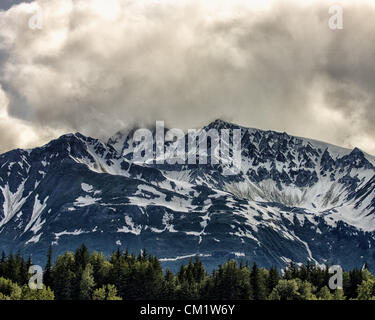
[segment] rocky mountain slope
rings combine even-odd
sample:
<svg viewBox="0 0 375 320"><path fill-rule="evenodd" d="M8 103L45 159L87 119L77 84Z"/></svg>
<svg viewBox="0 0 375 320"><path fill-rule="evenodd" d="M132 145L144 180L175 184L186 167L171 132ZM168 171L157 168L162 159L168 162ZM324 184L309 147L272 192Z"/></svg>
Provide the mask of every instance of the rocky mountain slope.
<svg viewBox="0 0 375 320"><path fill-rule="evenodd" d="M106 142L91 138L78 133L65 135L42 147L29 150L13 150L0 156L0 247L7 252L20 250L23 255L32 255L34 262L44 264L47 249L52 243L55 255L75 248L84 243L92 250L102 251L107 254L119 247L137 252L144 248L159 257L165 266L172 268L198 254L210 269L230 258L254 261L263 266L275 265L281 268L291 261L341 264L344 268L361 267L365 261L375 271L375 159L356 148L349 150L312 140L290 136L285 133L244 128L218 119L204 129L241 129L242 166L240 174L223 176L222 164L209 165L137 163L132 161L135 143L132 139L133 131L119 132Z"/></svg>

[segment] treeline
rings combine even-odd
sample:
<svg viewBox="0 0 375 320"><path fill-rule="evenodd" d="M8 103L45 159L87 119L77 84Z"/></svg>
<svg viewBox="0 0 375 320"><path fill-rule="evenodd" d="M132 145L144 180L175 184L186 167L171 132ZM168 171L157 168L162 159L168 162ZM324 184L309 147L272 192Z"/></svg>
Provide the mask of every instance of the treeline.
<svg viewBox="0 0 375 320"><path fill-rule="evenodd" d="M27 286L29 279L28 268L32 265L31 258L26 261L19 254L6 256L3 252L0 262L0 300L6 299L83 300L193 300L197 299L218 300L335 300L358 299L362 300L375 299L375 277L366 269L356 269L343 273L343 289L331 290L327 287L332 274L328 273L328 268L322 268L309 263L300 267L292 263L281 275L275 267L269 269L259 268L255 262L251 265L230 260L211 273L207 273L203 264L198 258L193 259L186 265L182 265L176 274L168 270L164 272L158 259L144 251L138 255L122 252L118 249L108 259L101 253L94 252L90 254L87 248L83 245L74 252L68 252L60 256L52 264L52 249L49 250L43 278L43 290L32 290Z"/></svg>

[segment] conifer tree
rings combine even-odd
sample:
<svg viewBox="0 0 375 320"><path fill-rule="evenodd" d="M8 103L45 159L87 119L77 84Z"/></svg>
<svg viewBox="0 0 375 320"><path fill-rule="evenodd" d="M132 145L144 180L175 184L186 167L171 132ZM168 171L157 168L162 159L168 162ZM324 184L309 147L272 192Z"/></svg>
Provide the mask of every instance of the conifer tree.
<svg viewBox="0 0 375 320"><path fill-rule="evenodd" d="M270 294L275 286L277 285L280 279L280 277L278 272L276 268L277 267L271 267L269 273L267 281L267 284L268 294Z"/></svg>
<svg viewBox="0 0 375 320"><path fill-rule="evenodd" d="M47 287L51 286L52 279L51 278L52 260L52 246L50 246L47 255L47 262L46 264L44 273L43 278L44 283Z"/></svg>
<svg viewBox="0 0 375 320"><path fill-rule="evenodd" d="M175 296L176 293L177 281L172 271L171 271L167 269L165 275L162 287L161 289L162 293L161 299L166 300L173 300Z"/></svg>
<svg viewBox="0 0 375 320"><path fill-rule="evenodd" d="M91 265L92 264L87 264L82 274L82 276L80 282L80 291L79 296L80 300L90 300L92 296L93 288L95 287L95 283L93 275L93 269Z"/></svg>
<svg viewBox="0 0 375 320"><path fill-rule="evenodd" d="M87 247L83 244L82 245L79 249L76 250L75 255L75 261L76 267L78 271L82 270L83 271L86 267L90 260L90 255Z"/></svg>
<svg viewBox="0 0 375 320"><path fill-rule="evenodd" d="M197 255L193 264L193 275L194 279L197 283L201 283L204 279L206 272L203 264L199 259Z"/></svg>
<svg viewBox="0 0 375 320"><path fill-rule="evenodd" d="M6 269L6 256L4 251L3 250L1 255L0 262L0 277L5 277Z"/></svg>
<svg viewBox="0 0 375 320"><path fill-rule="evenodd" d="M356 268L349 272L349 281L347 289L347 294L348 298L355 298L357 294L357 289L360 284L361 284L363 279L362 272Z"/></svg>
<svg viewBox="0 0 375 320"><path fill-rule="evenodd" d="M5 274L6 278L14 282L18 282L16 281L19 280L20 266L17 262L17 260L14 256L13 253L10 253L9 257L8 257L6 265L6 269Z"/></svg>
<svg viewBox="0 0 375 320"><path fill-rule="evenodd" d="M255 261L254 263L251 272L250 279L250 283L252 287L253 291L253 299L256 300L264 300L267 298L266 293L266 289L264 280L256 263Z"/></svg>
<svg viewBox="0 0 375 320"><path fill-rule="evenodd" d="M75 271L75 260L73 252L67 252L63 255L58 257L52 269L52 288L55 294L56 299L61 300L70 300L74 298L79 298L74 295L74 285L76 276Z"/></svg>
<svg viewBox="0 0 375 320"><path fill-rule="evenodd" d="M23 285L27 283L29 278L29 276L28 272L29 268L28 268L27 264L23 258L24 257L21 257L20 262L20 271L19 280L18 284Z"/></svg>

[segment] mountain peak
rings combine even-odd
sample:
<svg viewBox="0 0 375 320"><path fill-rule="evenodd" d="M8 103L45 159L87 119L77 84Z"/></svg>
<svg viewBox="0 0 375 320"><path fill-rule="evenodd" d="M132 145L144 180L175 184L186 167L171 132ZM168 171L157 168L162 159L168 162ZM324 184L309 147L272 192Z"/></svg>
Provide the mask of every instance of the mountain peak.
<svg viewBox="0 0 375 320"><path fill-rule="evenodd" d="M204 129L218 129L216 130L225 129L239 129L241 128L239 125L229 122L219 119L216 119L216 120L207 125Z"/></svg>
<svg viewBox="0 0 375 320"><path fill-rule="evenodd" d="M352 155L357 155L364 156L364 154L359 148L355 147L351 152Z"/></svg>

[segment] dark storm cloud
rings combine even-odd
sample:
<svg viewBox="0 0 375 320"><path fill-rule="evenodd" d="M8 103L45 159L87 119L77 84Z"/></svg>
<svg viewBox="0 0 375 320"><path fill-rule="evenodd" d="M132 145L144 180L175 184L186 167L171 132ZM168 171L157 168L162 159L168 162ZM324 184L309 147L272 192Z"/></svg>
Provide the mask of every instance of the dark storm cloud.
<svg viewBox="0 0 375 320"><path fill-rule="evenodd" d="M44 18L42 30L31 30L26 23L35 10L35 4L17 6L6 13L7 28L0 33L4 40L0 48L0 83L9 102L7 106L9 121L21 121L30 128L48 128L51 136L68 131L81 131L88 135L104 137L134 123L146 124L156 120L165 120L169 127L191 128L201 126L216 118L222 118L247 126L284 131L301 136L306 136L349 147L358 146L375 155L375 134L371 124L375 121L374 70L375 43L374 6L344 1L344 30L332 30L328 28L328 4L324 2L301 5L295 2L278 2L269 8L257 9L249 2L241 1L216 3L190 0L176 2L168 1L70 1L47 0L39 2Z"/></svg>

